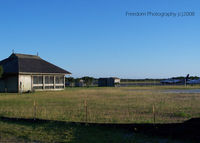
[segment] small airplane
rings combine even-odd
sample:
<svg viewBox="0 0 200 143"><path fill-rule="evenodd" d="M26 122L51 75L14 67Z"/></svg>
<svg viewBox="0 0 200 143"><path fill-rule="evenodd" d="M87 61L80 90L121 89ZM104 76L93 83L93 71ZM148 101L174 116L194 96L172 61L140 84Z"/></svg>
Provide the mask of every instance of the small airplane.
<svg viewBox="0 0 200 143"><path fill-rule="evenodd" d="M200 78L198 79L196 79L187 81L187 84L192 84L190 85L196 84L200 84Z"/></svg>
<svg viewBox="0 0 200 143"><path fill-rule="evenodd" d="M161 83L164 84L170 84L181 83L181 80L177 79L165 79L167 80L162 80Z"/></svg>
<svg viewBox="0 0 200 143"><path fill-rule="evenodd" d="M176 79L170 78L172 79L166 79L161 81L162 84L184 84L188 82L189 74L187 74L187 76L183 79Z"/></svg>

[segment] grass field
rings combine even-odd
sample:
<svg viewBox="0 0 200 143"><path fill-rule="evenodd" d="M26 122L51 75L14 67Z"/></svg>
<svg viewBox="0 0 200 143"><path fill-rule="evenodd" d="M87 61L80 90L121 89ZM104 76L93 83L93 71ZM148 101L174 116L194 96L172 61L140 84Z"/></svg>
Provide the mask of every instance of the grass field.
<svg viewBox="0 0 200 143"><path fill-rule="evenodd" d="M67 88L63 91L49 92L39 92L23 94L18 94L0 93L0 116L8 117L31 118L36 118L53 120L68 121L82 122L109 123L153 123L155 118L155 123L168 123L181 122L190 118L200 116L200 103L199 105L200 98L200 94L165 93L163 91L171 89L190 89L199 88L199 86L192 86L187 87L181 86L172 86L174 87L166 86L157 86L153 87L136 87L106 88ZM154 114L153 111L153 105L154 107Z"/></svg>
<svg viewBox="0 0 200 143"><path fill-rule="evenodd" d="M151 86L147 87L121 87L115 88L110 87L76 88L67 88L63 91L26 93L27 94L3 93L0 94L0 116L4 117L25 118L35 118L62 121L84 122L101 123L179 123L183 121L200 116L200 93L195 93L191 94L187 93L170 93L165 91L173 89L199 89L200 86ZM146 137L142 135L133 135L126 131L100 128L76 126L69 124L63 126L60 124L52 123L35 125L36 127L29 123L17 123L0 121L0 141L5 139L23 141L35 140L39 142L97 142L97 140L100 142L144 142L145 139L148 142L159 142L160 139ZM127 135L127 140L123 138ZM108 140L102 140L108 137ZM93 136L89 139L86 137Z"/></svg>

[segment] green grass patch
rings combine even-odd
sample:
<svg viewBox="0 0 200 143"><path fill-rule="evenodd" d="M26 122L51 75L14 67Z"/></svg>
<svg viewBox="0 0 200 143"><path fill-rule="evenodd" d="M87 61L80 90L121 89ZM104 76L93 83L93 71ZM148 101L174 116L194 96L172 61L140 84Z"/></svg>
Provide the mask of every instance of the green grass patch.
<svg viewBox="0 0 200 143"><path fill-rule="evenodd" d="M189 118L191 117L191 115L184 112L176 112L178 113L174 113L173 116L177 117L181 117L186 118L184 117Z"/></svg>

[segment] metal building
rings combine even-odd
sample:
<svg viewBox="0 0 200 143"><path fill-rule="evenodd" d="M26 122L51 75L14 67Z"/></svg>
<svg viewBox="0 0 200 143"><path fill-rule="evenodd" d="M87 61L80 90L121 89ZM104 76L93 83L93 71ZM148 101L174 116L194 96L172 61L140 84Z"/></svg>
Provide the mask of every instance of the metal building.
<svg viewBox="0 0 200 143"><path fill-rule="evenodd" d="M1 61L0 62L0 92L27 92L37 90L61 90L65 88L65 75L67 74L71 74L71 73L61 68L46 61L42 59L38 56L33 55L17 54L13 53L7 58Z"/></svg>
<svg viewBox="0 0 200 143"><path fill-rule="evenodd" d="M98 86L101 87L105 86L114 87L119 86L120 82L120 79L116 77L111 77L109 78L99 78L98 81Z"/></svg>

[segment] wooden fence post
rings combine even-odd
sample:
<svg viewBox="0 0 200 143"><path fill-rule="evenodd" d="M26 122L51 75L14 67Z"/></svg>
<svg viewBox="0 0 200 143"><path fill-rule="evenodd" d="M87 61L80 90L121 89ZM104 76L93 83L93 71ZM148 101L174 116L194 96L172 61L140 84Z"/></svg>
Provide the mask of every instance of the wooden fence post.
<svg viewBox="0 0 200 143"><path fill-rule="evenodd" d="M153 107L152 111L153 109L153 121L155 125L156 119L155 110L155 106L154 103L152 109Z"/></svg>
<svg viewBox="0 0 200 143"><path fill-rule="evenodd" d="M34 98L34 104L33 102L34 106L34 120L36 120L36 103Z"/></svg>
<svg viewBox="0 0 200 143"><path fill-rule="evenodd" d="M85 122L87 122L87 101L85 99Z"/></svg>

